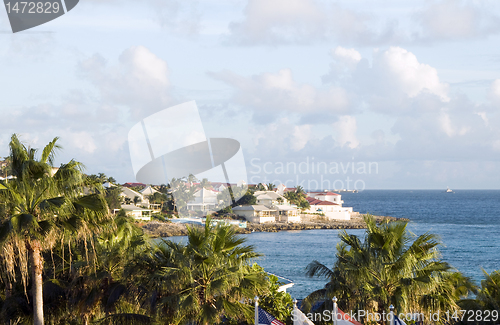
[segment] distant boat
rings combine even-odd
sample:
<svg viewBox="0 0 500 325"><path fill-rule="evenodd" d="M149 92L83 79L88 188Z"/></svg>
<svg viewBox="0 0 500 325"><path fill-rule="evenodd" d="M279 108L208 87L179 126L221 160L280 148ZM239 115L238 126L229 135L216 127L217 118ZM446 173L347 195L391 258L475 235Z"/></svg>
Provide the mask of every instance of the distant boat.
<svg viewBox="0 0 500 325"><path fill-rule="evenodd" d="M448 187L446 191L446 193L455 193Z"/></svg>

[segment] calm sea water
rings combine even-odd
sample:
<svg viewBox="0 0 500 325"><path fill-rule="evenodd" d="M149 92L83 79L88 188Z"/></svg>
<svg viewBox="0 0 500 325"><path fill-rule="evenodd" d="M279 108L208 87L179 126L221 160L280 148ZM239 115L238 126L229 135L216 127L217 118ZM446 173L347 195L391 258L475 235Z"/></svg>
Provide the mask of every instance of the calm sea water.
<svg viewBox="0 0 500 325"><path fill-rule="evenodd" d="M439 235L443 243L440 249L443 259L467 276L472 277L478 284L483 277L482 268L489 272L500 269L500 191L458 190L451 194L435 190L368 190L358 193L343 193L344 206L352 206L355 211L395 217L405 217L410 219L409 229L418 236L428 231ZM335 249L338 242L338 230L309 230L307 231L290 231L275 233L255 233L247 235L247 243L255 246L257 251L265 254L257 262L269 272L291 279L296 284L288 290L295 299L303 298L313 291L322 288L325 283L325 279L309 278L304 275L306 267L313 259L332 267L335 259ZM348 230L352 234L363 236L365 230Z"/></svg>

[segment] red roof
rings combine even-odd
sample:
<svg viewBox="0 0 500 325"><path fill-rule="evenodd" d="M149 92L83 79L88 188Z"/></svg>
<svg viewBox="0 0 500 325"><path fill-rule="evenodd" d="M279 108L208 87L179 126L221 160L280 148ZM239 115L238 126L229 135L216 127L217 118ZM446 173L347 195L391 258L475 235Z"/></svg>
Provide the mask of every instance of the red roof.
<svg viewBox="0 0 500 325"><path fill-rule="evenodd" d="M338 204L328 201L323 201L319 200L320 202L312 204L315 205L338 205Z"/></svg>
<svg viewBox="0 0 500 325"><path fill-rule="evenodd" d="M121 186L127 187L131 188L130 187L142 186L146 187L148 185L141 183L132 183L128 182L130 183L126 183Z"/></svg>
<svg viewBox="0 0 500 325"><path fill-rule="evenodd" d="M338 204L328 201L324 201L320 200L310 197L306 197L306 199L309 203L311 205L338 205Z"/></svg>

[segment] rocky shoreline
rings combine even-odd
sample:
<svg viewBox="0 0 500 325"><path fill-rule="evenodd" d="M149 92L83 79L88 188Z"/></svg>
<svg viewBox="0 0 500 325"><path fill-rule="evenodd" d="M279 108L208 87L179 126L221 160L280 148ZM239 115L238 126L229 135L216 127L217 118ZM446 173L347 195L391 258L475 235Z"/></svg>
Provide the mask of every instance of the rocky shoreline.
<svg viewBox="0 0 500 325"><path fill-rule="evenodd" d="M274 232L296 230L329 229L362 229L366 228L362 215L354 216L349 221L335 220L326 220L325 218L313 216L307 216L303 217L304 221L301 223L276 223L258 224L248 223L247 228L237 228L238 233L245 234L256 232ZM187 235L187 229L185 224L174 223L170 222L150 222L141 226L143 228L146 234L153 238L163 237L180 236ZM378 223L386 220L393 221L399 220L408 221L408 219L383 216L373 216Z"/></svg>

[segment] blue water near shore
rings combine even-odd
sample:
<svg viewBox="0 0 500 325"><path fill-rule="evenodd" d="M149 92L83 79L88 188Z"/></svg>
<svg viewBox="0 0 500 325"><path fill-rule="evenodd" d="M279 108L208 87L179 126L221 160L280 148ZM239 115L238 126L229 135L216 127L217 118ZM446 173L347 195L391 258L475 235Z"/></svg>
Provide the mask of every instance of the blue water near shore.
<svg viewBox="0 0 500 325"><path fill-rule="evenodd" d="M440 249L443 259L467 276L471 277L479 284L483 277L482 268L489 272L500 269L500 190L456 190L454 194L435 190L368 190L358 193L341 193L345 206L349 206L362 213L399 217L405 217L410 219L409 229L418 236L428 231L439 235L443 243ZM296 284L288 290L295 299L303 298L313 291L322 288L326 282L322 279L305 277L305 268L311 261L316 260L330 267L334 264L336 245L339 241L338 230L308 230L306 231L290 231L275 233L254 233L246 235L248 244L254 245L257 251L265 254L257 262L269 272L291 279ZM363 236L365 230L349 230L348 233Z"/></svg>

